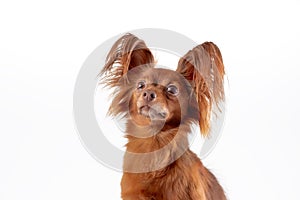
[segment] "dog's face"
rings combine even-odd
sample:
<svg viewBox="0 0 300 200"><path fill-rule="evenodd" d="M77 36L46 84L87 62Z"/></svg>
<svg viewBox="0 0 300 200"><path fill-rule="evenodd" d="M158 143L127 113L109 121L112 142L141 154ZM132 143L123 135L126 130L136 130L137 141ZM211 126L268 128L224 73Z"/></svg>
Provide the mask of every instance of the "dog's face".
<svg viewBox="0 0 300 200"><path fill-rule="evenodd" d="M187 108L189 104L189 84L182 75L177 72L171 70L158 68L148 68L139 74L136 79L132 80L133 86L132 97L129 104L130 116L137 124L142 125L146 125L151 123L151 121L156 120L164 121L165 125L169 127L175 127L179 125L183 116L187 112Z"/></svg>
<svg viewBox="0 0 300 200"><path fill-rule="evenodd" d="M131 34L126 34L117 41L112 47L107 57L105 65L101 73L103 79L102 83L115 89L114 96L108 113L112 116L122 115L131 119L138 125L147 125L153 122L163 122L166 129L176 127L181 123L198 122L203 135L207 135L209 131L211 114L213 104L217 105L224 97L223 79L224 69L221 53L217 46L211 42L206 42L193 48L184 55L179 61L176 71L169 70L165 69L155 68L155 60L150 50L142 40Z"/></svg>

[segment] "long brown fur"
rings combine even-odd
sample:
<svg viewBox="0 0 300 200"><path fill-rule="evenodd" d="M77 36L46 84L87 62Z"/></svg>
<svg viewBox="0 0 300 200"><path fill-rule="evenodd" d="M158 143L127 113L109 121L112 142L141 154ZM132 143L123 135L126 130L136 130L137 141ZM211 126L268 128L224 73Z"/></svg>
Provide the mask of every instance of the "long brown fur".
<svg viewBox="0 0 300 200"><path fill-rule="evenodd" d="M200 160L188 147L188 135L191 131L191 126L194 122L200 125L201 134L206 137L209 133L212 107L224 99L223 79L224 73L224 67L220 51L216 45L211 42L207 42L195 47L180 59L176 71L155 68L155 62L152 54L143 41L131 34L126 34L115 43L108 54L106 64L100 74L102 78L101 83L115 89L114 96L109 111L110 116L116 116L120 115L127 119L126 136L128 140L123 167L124 172L121 183L122 193L122 199L129 200L226 200L224 192L214 175L202 165ZM177 93L167 91L177 88Z"/></svg>
<svg viewBox="0 0 300 200"><path fill-rule="evenodd" d="M212 106L215 103L217 106L220 101L224 100L224 90L223 85L224 67L222 57L219 49L216 45L211 42L206 42L201 45L197 46L186 54L179 60L178 67L176 71L180 73L188 80L189 80L195 91L200 113L200 118L199 123L202 134L207 135L210 129L210 122Z"/></svg>

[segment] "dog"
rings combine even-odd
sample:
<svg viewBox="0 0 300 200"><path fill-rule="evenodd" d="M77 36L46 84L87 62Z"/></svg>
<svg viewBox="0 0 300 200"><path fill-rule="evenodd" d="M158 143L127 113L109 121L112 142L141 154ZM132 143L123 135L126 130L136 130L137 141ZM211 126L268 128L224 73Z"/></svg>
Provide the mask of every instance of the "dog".
<svg viewBox="0 0 300 200"><path fill-rule="evenodd" d="M114 89L113 98L107 114L113 117L120 116L126 120L125 136L128 140L123 163L123 176L121 182L121 196L123 200L227 200L224 191L213 174L203 166L201 160L189 149L188 135L191 131L191 126L195 124L199 125L202 136L208 136L211 124L212 106L224 101L224 92L223 79L225 72L221 53L218 47L212 42L206 42L195 47L179 59L176 71L163 68L155 68L156 62L150 50L146 45L144 41L132 34L127 33L115 42L107 56L105 64L100 73L101 84Z"/></svg>

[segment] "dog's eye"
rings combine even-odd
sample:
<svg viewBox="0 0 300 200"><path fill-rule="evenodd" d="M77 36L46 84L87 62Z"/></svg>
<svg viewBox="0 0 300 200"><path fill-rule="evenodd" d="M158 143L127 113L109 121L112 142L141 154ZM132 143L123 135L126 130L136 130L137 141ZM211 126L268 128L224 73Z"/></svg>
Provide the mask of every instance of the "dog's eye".
<svg viewBox="0 0 300 200"><path fill-rule="evenodd" d="M170 85L168 86L167 86L166 90L169 94L173 95L177 95L178 93L178 88L174 85Z"/></svg>
<svg viewBox="0 0 300 200"><path fill-rule="evenodd" d="M137 89L141 89L145 88L145 82L144 81L140 81L137 85Z"/></svg>

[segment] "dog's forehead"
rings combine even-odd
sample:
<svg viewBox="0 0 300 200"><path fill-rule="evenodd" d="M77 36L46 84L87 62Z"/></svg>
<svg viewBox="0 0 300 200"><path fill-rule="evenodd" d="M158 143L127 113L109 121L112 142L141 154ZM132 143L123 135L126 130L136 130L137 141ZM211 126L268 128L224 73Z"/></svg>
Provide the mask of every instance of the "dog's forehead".
<svg viewBox="0 0 300 200"><path fill-rule="evenodd" d="M172 82L179 82L179 83L183 81L182 79L183 77L177 72L172 70L160 68L151 68L144 72L143 77L144 78L153 83L161 84L164 85L168 84Z"/></svg>

